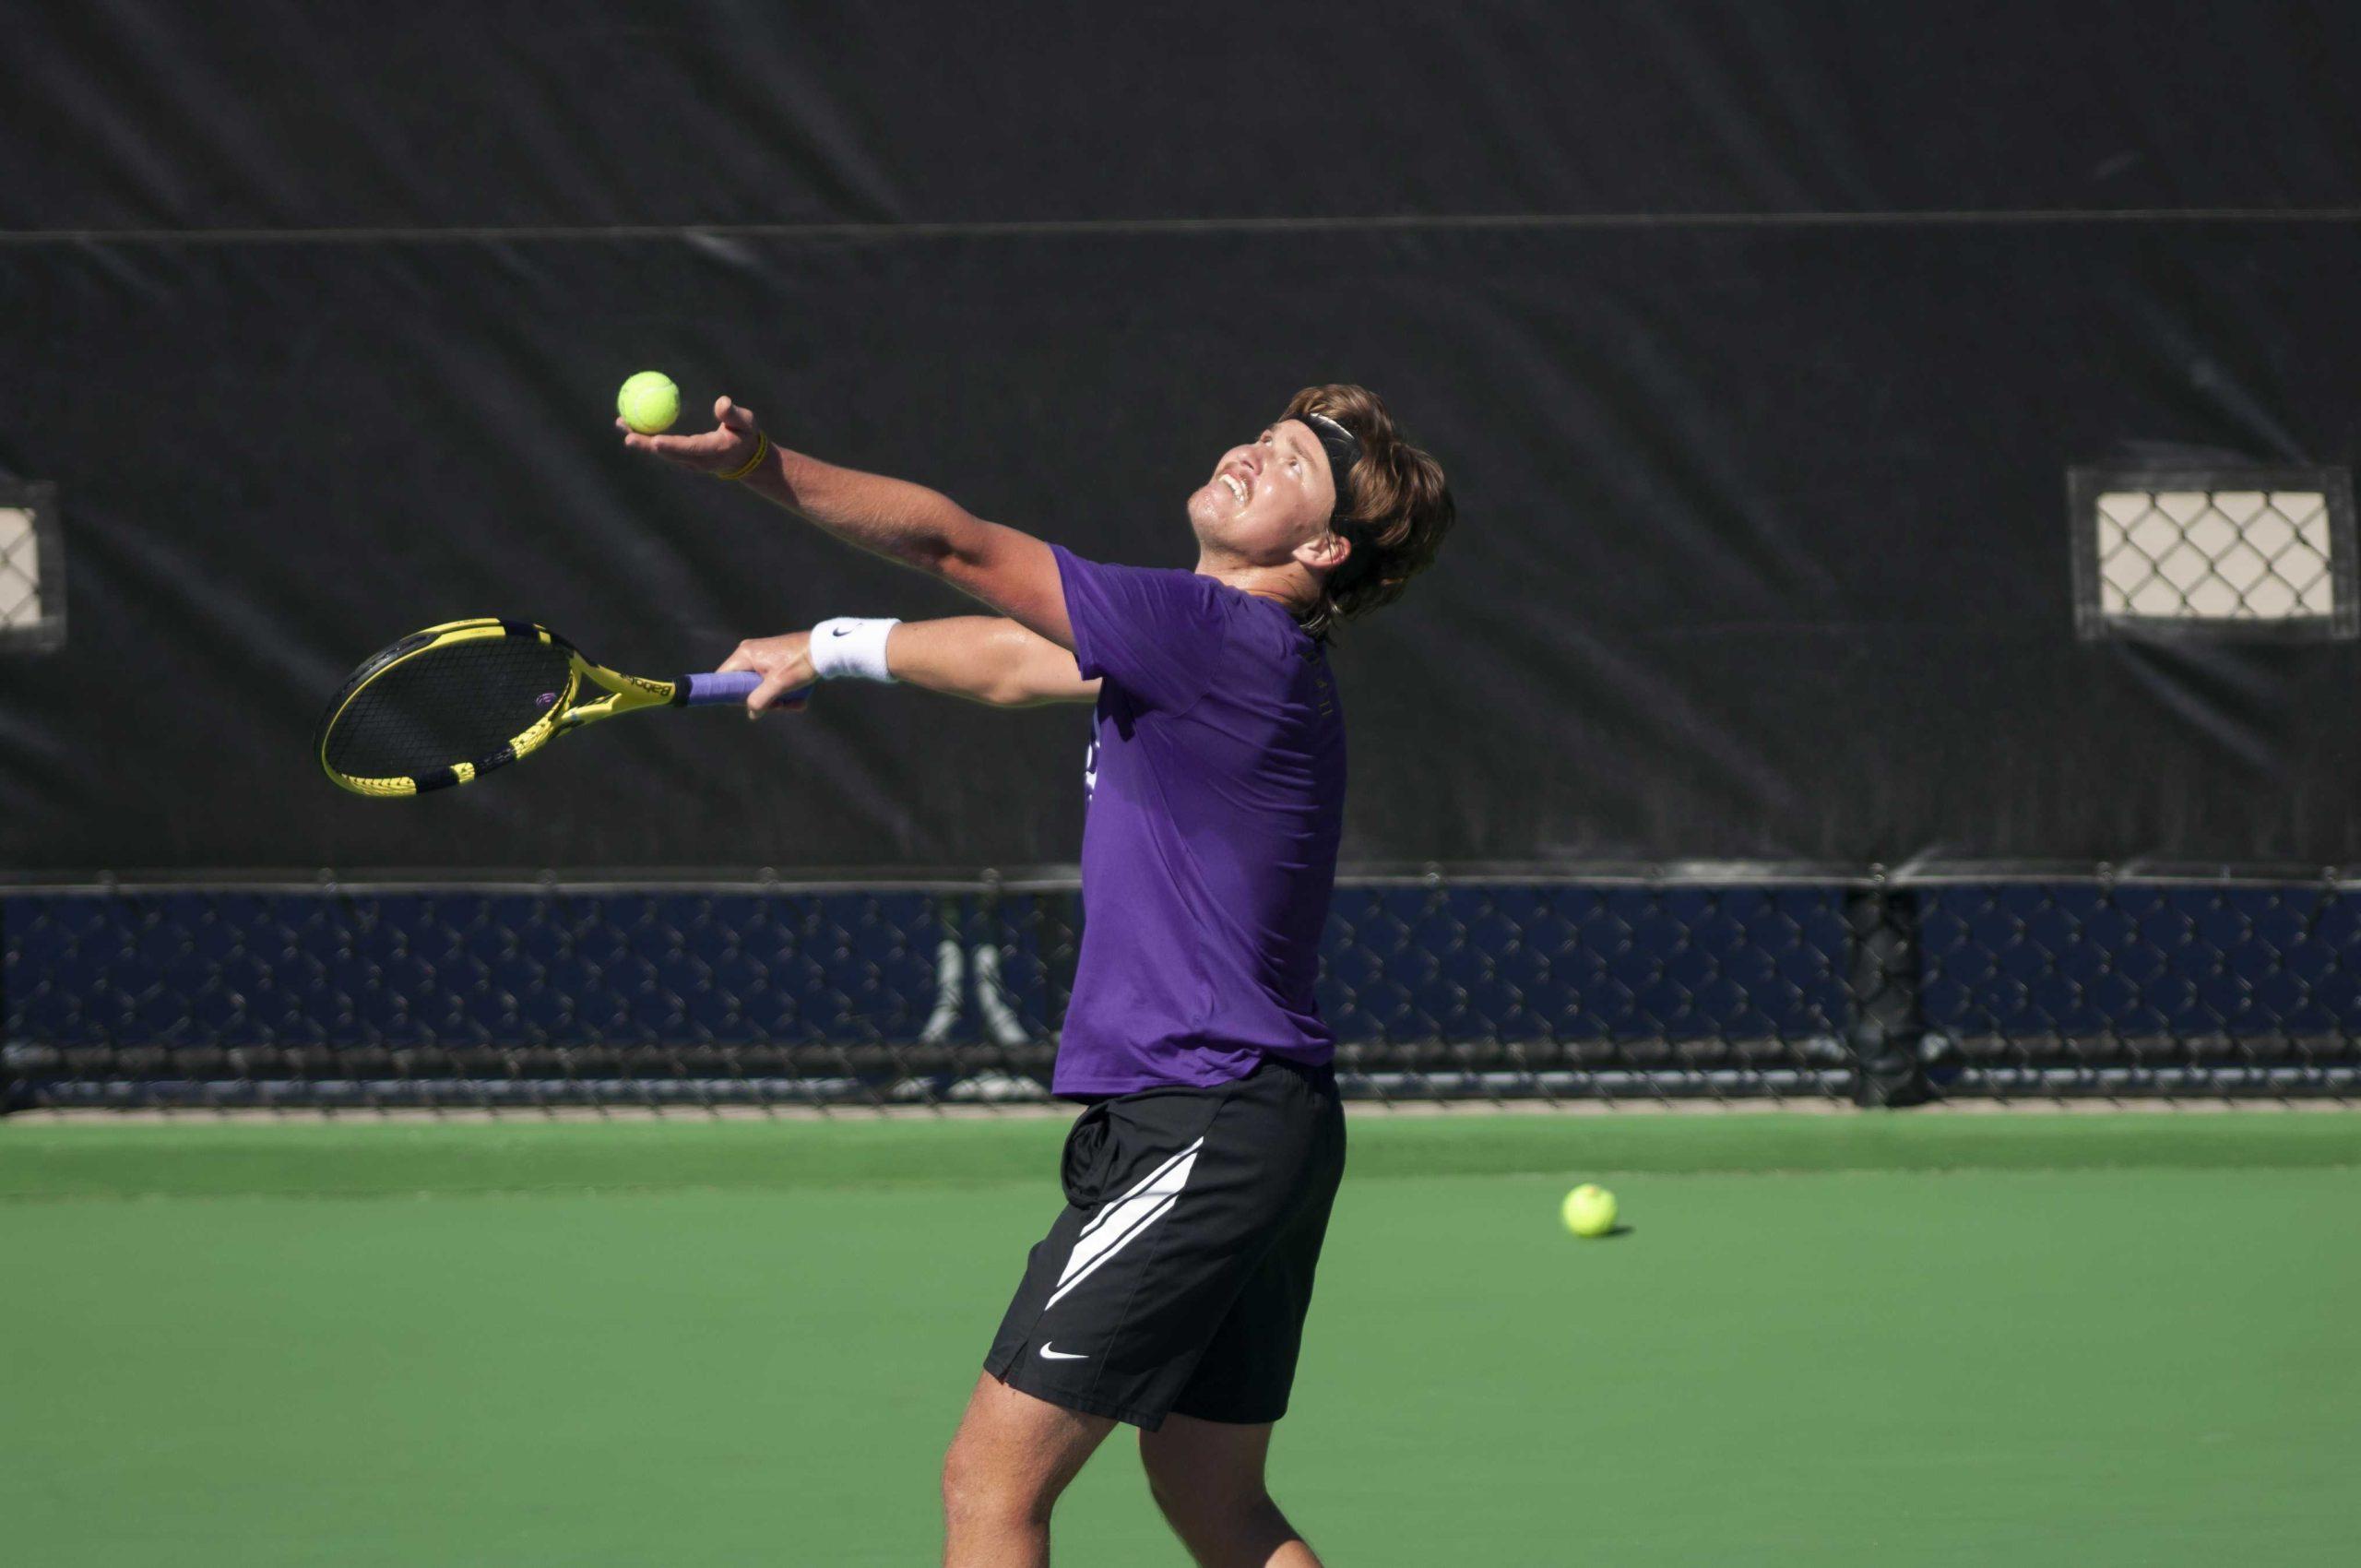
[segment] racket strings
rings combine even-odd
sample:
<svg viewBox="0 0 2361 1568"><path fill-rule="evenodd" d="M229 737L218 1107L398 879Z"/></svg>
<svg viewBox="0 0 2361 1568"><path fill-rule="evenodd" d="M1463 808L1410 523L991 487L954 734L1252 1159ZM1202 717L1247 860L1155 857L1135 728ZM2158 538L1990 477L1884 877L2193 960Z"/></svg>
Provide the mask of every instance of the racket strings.
<svg viewBox="0 0 2361 1568"><path fill-rule="evenodd" d="M481 763L499 753L548 712L565 689L571 663L566 649L528 637L504 636L437 646L396 662L366 681L338 712L322 751L328 766L350 778L414 778L464 762Z"/></svg>

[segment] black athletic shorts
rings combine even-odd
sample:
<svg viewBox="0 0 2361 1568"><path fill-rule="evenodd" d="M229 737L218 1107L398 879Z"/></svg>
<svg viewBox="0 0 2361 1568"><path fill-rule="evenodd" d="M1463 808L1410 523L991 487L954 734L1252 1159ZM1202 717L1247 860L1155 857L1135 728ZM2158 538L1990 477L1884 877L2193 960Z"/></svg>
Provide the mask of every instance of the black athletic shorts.
<svg viewBox="0 0 2361 1568"><path fill-rule="evenodd" d="M1266 1423L1285 1415L1322 1241L1345 1161L1345 1124L1333 1072L1269 1058L1248 1077L1216 1087L1159 1087L1090 1105L1067 1136L1062 1170L1068 1206L1029 1255L1026 1270L984 1364L991 1376L1056 1405L1156 1430L1169 1411L1226 1423Z"/></svg>

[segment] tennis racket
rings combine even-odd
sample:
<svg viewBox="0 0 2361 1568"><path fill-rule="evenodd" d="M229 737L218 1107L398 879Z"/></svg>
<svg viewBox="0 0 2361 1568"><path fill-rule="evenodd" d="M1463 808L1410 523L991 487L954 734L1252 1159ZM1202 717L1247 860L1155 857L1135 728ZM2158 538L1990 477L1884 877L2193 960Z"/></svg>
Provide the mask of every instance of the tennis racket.
<svg viewBox="0 0 2361 1568"><path fill-rule="evenodd" d="M469 782L540 750L555 738L589 723L647 707L740 705L763 681L757 672L700 673L662 682L626 675L589 661L566 639L535 624L479 617L433 626L404 637L361 664L331 701L315 737L315 755L330 780L349 791L371 797L404 797Z"/></svg>

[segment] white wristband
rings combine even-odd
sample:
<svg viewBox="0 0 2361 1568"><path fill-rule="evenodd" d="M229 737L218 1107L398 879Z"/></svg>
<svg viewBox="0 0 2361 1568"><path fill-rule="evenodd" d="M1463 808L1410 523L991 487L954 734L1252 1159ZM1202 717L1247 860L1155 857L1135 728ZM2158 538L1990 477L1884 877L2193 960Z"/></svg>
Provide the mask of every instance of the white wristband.
<svg viewBox="0 0 2361 1568"><path fill-rule="evenodd" d="M852 678L890 683L896 680L888 669L886 648L891 629L901 623L896 619L836 618L820 623L812 631L809 652L815 673L822 679Z"/></svg>

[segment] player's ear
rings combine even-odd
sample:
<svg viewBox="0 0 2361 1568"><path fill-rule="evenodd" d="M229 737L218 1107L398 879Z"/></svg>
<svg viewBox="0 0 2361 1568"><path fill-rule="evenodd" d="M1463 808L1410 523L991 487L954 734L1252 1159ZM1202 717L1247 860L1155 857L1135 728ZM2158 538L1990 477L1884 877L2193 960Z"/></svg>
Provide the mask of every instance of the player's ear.
<svg viewBox="0 0 2361 1568"><path fill-rule="evenodd" d="M1349 556L1352 548L1350 540L1336 531L1329 530L1297 547L1293 555L1299 563L1313 570L1332 572L1342 565Z"/></svg>

